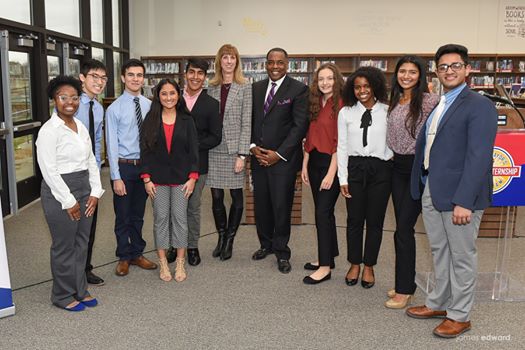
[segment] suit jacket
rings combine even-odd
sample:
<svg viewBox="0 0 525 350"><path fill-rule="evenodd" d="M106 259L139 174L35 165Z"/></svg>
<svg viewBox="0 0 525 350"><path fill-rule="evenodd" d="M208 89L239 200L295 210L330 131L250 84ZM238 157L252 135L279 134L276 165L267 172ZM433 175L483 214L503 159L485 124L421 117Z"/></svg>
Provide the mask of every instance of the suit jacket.
<svg viewBox="0 0 525 350"><path fill-rule="evenodd" d="M182 184L188 181L190 172L198 172L199 168L198 149L197 133L193 119L190 115L178 110L171 143L171 153L168 154L166 140L162 123L159 123L159 127L157 139L154 149L149 150L145 150L141 141L141 173L150 175L152 181L156 184Z"/></svg>
<svg viewBox="0 0 525 350"><path fill-rule="evenodd" d="M286 173L290 171L297 171L301 168L302 160L302 140L305 136L308 128L307 99L308 89L303 83L286 76L276 93L269 107L268 112L265 116L263 110L269 78L252 84L253 101L252 124L252 143L258 146L275 151L288 161L281 160L269 168L262 168L255 159L251 161L252 171L258 171L265 169L274 173Z"/></svg>
<svg viewBox="0 0 525 350"><path fill-rule="evenodd" d="M493 148L497 127L497 112L493 104L489 99L471 91L468 87L465 87L442 117L438 127L430 153L430 164L427 182L430 186L433 203L436 209L440 211L452 211L455 205L472 210L482 210L491 205L493 183L492 176ZM426 139L426 123L422 129L416 141L416 152L411 177L411 194L414 199L419 199L422 194L422 185L421 180Z"/></svg>
<svg viewBox="0 0 525 350"><path fill-rule="evenodd" d="M199 155L199 174L208 174L208 151L220 144L222 136L222 123L219 114L220 113L219 104L215 99L209 96L204 89L200 94L192 109L191 114L194 120L198 135Z"/></svg>
<svg viewBox="0 0 525 350"><path fill-rule="evenodd" d="M248 155L249 151L251 130L252 115L252 90L250 84L238 84L233 82L228 93L224 112L223 129L223 139L227 146L228 154L235 154ZM220 102L221 85L210 86L208 90L209 95Z"/></svg>

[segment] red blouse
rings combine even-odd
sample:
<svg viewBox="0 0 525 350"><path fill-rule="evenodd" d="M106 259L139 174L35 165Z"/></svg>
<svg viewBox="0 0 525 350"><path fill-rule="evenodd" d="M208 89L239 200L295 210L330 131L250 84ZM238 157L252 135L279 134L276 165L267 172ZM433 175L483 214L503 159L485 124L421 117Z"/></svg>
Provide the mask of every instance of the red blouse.
<svg viewBox="0 0 525 350"><path fill-rule="evenodd" d="M333 103L333 97L329 98L324 107L320 110L316 120L311 121L309 127L306 137L306 141L304 147L305 151L309 153L316 148L318 152L331 155L336 152L338 139L337 138L337 115L334 117L331 116ZM338 105L339 103L338 111L343 107L343 103L340 99ZM320 101L321 105L322 107L322 101Z"/></svg>

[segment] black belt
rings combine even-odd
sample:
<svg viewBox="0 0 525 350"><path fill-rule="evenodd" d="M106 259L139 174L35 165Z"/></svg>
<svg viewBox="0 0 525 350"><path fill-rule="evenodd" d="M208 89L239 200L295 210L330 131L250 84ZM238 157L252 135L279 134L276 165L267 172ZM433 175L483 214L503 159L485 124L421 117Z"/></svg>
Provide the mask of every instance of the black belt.
<svg viewBox="0 0 525 350"><path fill-rule="evenodd" d="M129 159L119 158L118 161L120 163L136 165L140 165L140 159Z"/></svg>

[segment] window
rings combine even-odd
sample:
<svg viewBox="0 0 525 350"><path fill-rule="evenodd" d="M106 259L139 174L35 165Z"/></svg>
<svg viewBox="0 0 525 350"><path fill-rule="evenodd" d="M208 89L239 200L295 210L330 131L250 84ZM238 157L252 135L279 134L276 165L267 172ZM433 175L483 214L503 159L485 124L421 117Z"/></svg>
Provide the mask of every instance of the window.
<svg viewBox="0 0 525 350"><path fill-rule="evenodd" d="M102 0L90 0L91 34L91 40L102 43L104 42L103 29L103 7Z"/></svg>
<svg viewBox="0 0 525 350"><path fill-rule="evenodd" d="M114 96L119 96L122 92L122 86L120 77L120 73L122 65L121 59L121 55L118 51L113 53L114 79Z"/></svg>
<svg viewBox="0 0 525 350"><path fill-rule="evenodd" d="M80 24L79 19L80 15L79 4L79 0L70 0L66 1L60 0L45 0L45 11L46 27L48 29L78 37L80 36Z"/></svg>
<svg viewBox="0 0 525 350"><path fill-rule="evenodd" d="M113 41L113 46L119 47L120 45L120 11L119 0L112 0L112 13Z"/></svg>
<svg viewBox="0 0 525 350"><path fill-rule="evenodd" d="M27 24L31 24L30 0L19 0L16 2L16 6L13 6L12 0L0 0L0 5L1 13L0 17L19 22Z"/></svg>

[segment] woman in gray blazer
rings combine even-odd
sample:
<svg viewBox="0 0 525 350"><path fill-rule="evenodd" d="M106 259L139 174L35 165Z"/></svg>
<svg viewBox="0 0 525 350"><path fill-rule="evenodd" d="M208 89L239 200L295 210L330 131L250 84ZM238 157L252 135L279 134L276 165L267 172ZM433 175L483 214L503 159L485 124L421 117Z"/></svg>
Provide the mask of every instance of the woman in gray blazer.
<svg viewBox="0 0 525 350"><path fill-rule="evenodd" d="M219 237L217 246L212 253L213 257L220 257L221 261L231 258L234 238L240 223L243 211L243 191L245 175L245 158L249 153L251 126L252 98L251 85L247 83L242 73L242 67L238 49L230 44L225 44L219 49L215 59L216 74L209 82L208 94L220 102L220 115L223 123L222 138L221 144L209 151L209 170L206 184L211 187L212 199L212 208L215 222ZM224 189L229 189L232 200L228 218L224 204Z"/></svg>

